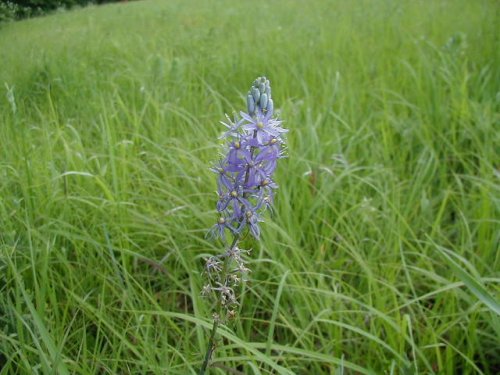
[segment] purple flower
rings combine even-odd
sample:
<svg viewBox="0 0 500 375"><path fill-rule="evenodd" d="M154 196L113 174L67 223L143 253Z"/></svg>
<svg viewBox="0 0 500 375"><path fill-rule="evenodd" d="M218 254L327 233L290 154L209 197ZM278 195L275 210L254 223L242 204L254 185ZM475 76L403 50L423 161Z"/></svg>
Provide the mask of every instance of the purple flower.
<svg viewBox="0 0 500 375"><path fill-rule="evenodd" d="M244 172L247 165L246 159L250 154L249 149L251 146L246 144L244 140L242 141L237 140L229 143L229 148L225 162L226 166L225 170L229 172Z"/></svg>
<svg viewBox="0 0 500 375"><path fill-rule="evenodd" d="M246 122L241 127L246 131L254 134L254 139L255 137L259 145L263 145L269 142L272 138L278 139L282 133L288 132L288 130L281 127L281 121L271 118L273 112L269 111L264 115L261 111L257 111L256 115L252 117L247 114L243 112L239 113Z"/></svg>
<svg viewBox="0 0 500 375"><path fill-rule="evenodd" d="M231 184L232 180L232 175L228 174L222 161L219 161L218 165L214 166L215 167L210 168L210 170L218 174L218 180L217 178L218 187L218 191L221 191L223 185Z"/></svg>
<svg viewBox="0 0 500 375"><path fill-rule="evenodd" d="M245 222L242 226L241 231L247 225L249 229L251 234L257 239L259 239L260 235L260 229L258 225L258 223L262 221L262 220L257 213L251 210L249 210L245 212Z"/></svg>
<svg viewBox="0 0 500 375"><path fill-rule="evenodd" d="M248 154L245 161L250 168L248 169L249 175L247 183L247 187L249 187L261 185L262 181L272 175L277 165L277 160L280 156L279 151L268 146L263 146L258 154L254 155Z"/></svg>
<svg viewBox="0 0 500 375"><path fill-rule="evenodd" d="M217 190L219 198L217 205L217 210L221 215L218 222L210 229L210 234L221 239L225 242L227 230L234 236L240 235L247 230L254 238L259 238L260 232L259 223L262 222L260 211L272 208L273 192L278 186L273 179L273 174L277 166L277 160L283 157L282 149L284 142L283 136L288 130L281 127L281 121L274 117L274 105L271 96L270 82L264 77L259 77L253 84L247 96L247 107L248 113L240 112L241 119L236 114L233 121L227 116L228 123L222 123L227 129L221 138L227 139L225 155L211 170L217 174Z"/></svg>
<svg viewBox="0 0 500 375"><path fill-rule="evenodd" d="M226 239L225 234L226 229L227 229L234 233L237 230L230 225L228 221L225 217L221 216L215 225L209 230L208 235L209 238L220 238L225 242Z"/></svg>
<svg viewBox="0 0 500 375"><path fill-rule="evenodd" d="M234 113L234 120L231 120L229 116L226 114L227 123L221 121L220 123L229 129L219 138L225 138L229 136L233 136L238 134L239 127L242 125L242 120L238 118L236 113Z"/></svg>

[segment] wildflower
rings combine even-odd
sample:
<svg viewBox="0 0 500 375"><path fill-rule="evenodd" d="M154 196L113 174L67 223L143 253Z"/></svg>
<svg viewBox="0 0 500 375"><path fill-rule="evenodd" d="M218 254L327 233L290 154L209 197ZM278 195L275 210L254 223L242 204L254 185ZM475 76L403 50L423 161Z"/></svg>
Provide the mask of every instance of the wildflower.
<svg viewBox="0 0 500 375"><path fill-rule="evenodd" d="M203 286L201 294L205 297L210 295L212 292L212 288L210 284L207 284Z"/></svg>
<svg viewBox="0 0 500 375"><path fill-rule="evenodd" d="M223 138L230 136L238 134L238 130L242 123L242 120L238 119L238 118L235 112L234 115L234 120L231 120L229 116L226 114L227 123L221 121L220 123L225 126L228 130L220 137Z"/></svg>
<svg viewBox="0 0 500 375"><path fill-rule="evenodd" d="M259 226L262 221L261 212L272 209L274 192L278 187L273 178L278 160L284 157L283 149L284 135L288 130L282 127L282 122L274 117L274 105L271 95L270 81L263 77L259 77L253 83L247 95L247 112L240 112L239 117L236 113L232 119L226 115L227 122L221 122L227 129L220 138L225 140L225 154L211 169L217 176L217 188L218 200L216 207L219 217L208 233L210 237L220 239L226 245L227 233L231 234L233 241L223 254L207 258L205 266L208 282L202 289L202 295L216 297L218 311L213 315L214 321L210 343L199 374L204 374L214 349L216 328L225 320L235 319L236 313L234 307L238 304L235 288L246 279L251 270L247 266L243 254L249 251L238 248L238 240L248 233L256 239L260 238L261 231Z"/></svg>
<svg viewBox="0 0 500 375"><path fill-rule="evenodd" d="M214 288L211 289L220 293L220 296L223 307L224 306L234 305L237 304L237 299L236 301L235 293L233 289L227 285L217 282L218 287Z"/></svg>
<svg viewBox="0 0 500 375"><path fill-rule="evenodd" d="M223 124L229 129L221 137L227 141L225 157L211 170L217 173L217 190L219 198L217 205L217 210L226 221L216 224L209 233L225 242L227 229L233 235L241 235L246 229L254 238L259 238L260 232L259 224L261 220L258 211L272 208L273 192L278 186L274 181L272 177L277 165L277 160L283 157L282 147L284 143L283 135L288 131L281 126L281 121L274 117L274 105L271 95L270 81L263 77L259 77L254 82L247 96L247 113L240 112L241 119L235 114L233 121L227 116L228 122Z"/></svg>
<svg viewBox="0 0 500 375"><path fill-rule="evenodd" d="M235 229L229 224L227 220L224 216L220 216L216 224L209 230L207 238L221 238L224 242L225 240L225 235L226 229L230 230L231 232L235 232Z"/></svg>
<svg viewBox="0 0 500 375"><path fill-rule="evenodd" d="M239 113L246 122L242 127L245 131L254 133L256 138L259 143L263 145L269 141L273 138L278 138L283 133L289 132L288 130L281 127L281 121L270 118L273 112L269 111L265 114L258 111L256 115L252 117L247 114L243 112Z"/></svg>
<svg viewBox="0 0 500 375"><path fill-rule="evenodd" d="M211 257L207 259L206 264L206 269L209 274L213 272L217 273L222 271L222 264L220 260L216 257Z"/></svg>

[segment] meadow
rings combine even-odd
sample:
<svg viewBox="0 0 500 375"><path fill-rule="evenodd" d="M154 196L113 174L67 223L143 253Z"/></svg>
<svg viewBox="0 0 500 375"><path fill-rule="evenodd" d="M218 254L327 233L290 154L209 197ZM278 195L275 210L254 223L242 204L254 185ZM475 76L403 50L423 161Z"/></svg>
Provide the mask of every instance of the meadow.
<svg viewBox="0 0 500 375"><path fill-rule="evenodd" d="M241 246L253 249L249 258L250 280L244 285L236 320L220 329L210 374L497 374L500 370L499 148L500 60L498 3L493 0L414 1L410 0L263 1L148 0L78 9L0 26L0 374L196 374L202 362L212 324L210 303L201 297L204 258L222 251L220 243L205 238L216 219L216 176L209 169L220 153L223 114L245 109L246 92L255 78L265 74L272 82L274 102L287 129L287 157L278 165L275 213L265 217L260 242L247 237Z"/></svg>

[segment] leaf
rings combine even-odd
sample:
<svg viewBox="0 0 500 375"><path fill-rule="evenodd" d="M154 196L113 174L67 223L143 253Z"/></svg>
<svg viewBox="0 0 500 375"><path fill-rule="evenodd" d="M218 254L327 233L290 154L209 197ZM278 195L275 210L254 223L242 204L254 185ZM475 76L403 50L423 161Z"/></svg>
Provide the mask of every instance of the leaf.
<svg viewBox="0 0 500 375"><path fill-rule="evenodd" d="M446 259L447 263L455 274L473 294L491 310L498 315L500 315L500 305L490 293L486 289L481 282L479 278L475 278L466 271L456 262L452 258L449 254L453 254L455 257L459 257L457 255L446 249L439 247L437 247L441 255Z"/></svg>

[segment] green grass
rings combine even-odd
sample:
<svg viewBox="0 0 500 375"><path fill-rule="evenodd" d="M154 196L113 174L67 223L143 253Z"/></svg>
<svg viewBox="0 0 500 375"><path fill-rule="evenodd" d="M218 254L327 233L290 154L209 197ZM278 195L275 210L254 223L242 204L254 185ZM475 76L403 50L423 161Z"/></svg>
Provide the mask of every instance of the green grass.
<svg viewBox="0 0 500 375"><path fill-rule="evenodd" d="M252 247L251 280L244 288L237 321L221 330L211 374L495 374L500 370L499 271L499 83L498 5L494 0L418 1L228 1L177 0L132 2L78 10L5 25L0 27L0 354L0 374L195 374L202 361L211 324L211 306L201 298L203 257L222 250L203 236L216 218L215 176L207 169L219 152L218 139L224 114L245 108L244 96L253 79L264 74L272 80L274 100L289 131L288 157L279 165L276 215L265 219L261 243L245 240L245 246Z"/></svg>

